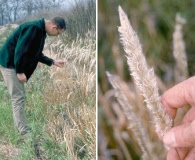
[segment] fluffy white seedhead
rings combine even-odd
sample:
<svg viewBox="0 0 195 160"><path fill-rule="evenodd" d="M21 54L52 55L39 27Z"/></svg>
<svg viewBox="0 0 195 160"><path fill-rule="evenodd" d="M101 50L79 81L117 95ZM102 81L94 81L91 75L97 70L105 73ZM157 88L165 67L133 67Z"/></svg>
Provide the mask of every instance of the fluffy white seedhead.
<svg viewBox="0 0 195 160"><path fill-rule="evenodd" d="M156 128L156 132L160 133L163 135L167 130L171 128L172 124L172 119L165 113L165 109L164 108L160 102L160 96L159 98L158 88L153 68L149 69L144 55L142 49L139 39L136 33L133 29L127 16L124 12L120 6L119 7L119 16L121 25L118 29L120 36L120 41L122 44L126 53L128 66L134 79L135 84L137 85L145 99L145 101L149 110L153 113L153 124L154 122Z"/></svg>
<svg viewBox="0 0 195 160"><path fill-rule="evenodd" d="M176 17L175 32L174 30L173 37L173 55L175 59L176 63L175 78L176 81L179 82L180 82L188 78L188 72L187 57L185 49L185 43L183 39L183 34L182 32L183 26L186 22L187 21L183 18L178 14L177 13Z"/></svg>
<svg viewBox="0 0 195 160"><path fill-rule="evenodd" d="M130 101L128 99L129 92L128 91L128 87L118 76L110 74L109 72L106 72L108 79L115 91L115 96L117 99L121 107L129 122L129 127L132 131L143 153L142 158L144 159L142 160L147 160L151 159L150 150L149 152L150 147L146 146L149 145L149 140L146 131L145 126L143 126L143 125L140 118L136 115L132 105Z"/></svg>

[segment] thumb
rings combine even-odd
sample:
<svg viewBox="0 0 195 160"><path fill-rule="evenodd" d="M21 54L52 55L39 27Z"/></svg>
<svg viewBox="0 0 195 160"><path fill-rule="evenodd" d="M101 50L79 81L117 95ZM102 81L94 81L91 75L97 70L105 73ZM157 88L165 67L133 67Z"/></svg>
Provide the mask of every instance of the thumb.
<svg viewBox="0 0 195 160"><path fill-rule="evenodd" d="M60 64L64 63L64 61L62 60L56 60L56 62Z"/></svg>
<svg viewBox="0 0 195 160"><path fill-rule="evenodd" d="M190 147L195 146L195 121L191 121L193 122L190 122L183 124L179 126L177 126L171 129L164 135L163 140L163 141L167 146L172 147Z"/></svg>
<svg viewBox="0 0 195 160"><path fill-rule="evenodd" d="M62 61L59 61L60 64L64 64L66 62Z"/></svg>

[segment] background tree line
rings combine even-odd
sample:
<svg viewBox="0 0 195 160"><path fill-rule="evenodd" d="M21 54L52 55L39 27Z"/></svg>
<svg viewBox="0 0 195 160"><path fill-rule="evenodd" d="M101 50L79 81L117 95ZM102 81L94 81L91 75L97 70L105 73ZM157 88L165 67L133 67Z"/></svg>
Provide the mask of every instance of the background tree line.
<svg viewBox="0 0 195 160"><path fill-rule="evenodd" d="M28 20L32 20L43 17L47 19L47 18L51 18L55 16L60 16L64 17L67 23L67 32L70 36L71 38L75 38L78 36L76 35L84 36L90 30L94 30L95 32L96 22L96 1L94 0L76 0L72 1L66 0L68 1L60 0L46 0L48 1L42 0L0 0L0 26L7 24L15 23L19 24L23 22Z"/></svg>

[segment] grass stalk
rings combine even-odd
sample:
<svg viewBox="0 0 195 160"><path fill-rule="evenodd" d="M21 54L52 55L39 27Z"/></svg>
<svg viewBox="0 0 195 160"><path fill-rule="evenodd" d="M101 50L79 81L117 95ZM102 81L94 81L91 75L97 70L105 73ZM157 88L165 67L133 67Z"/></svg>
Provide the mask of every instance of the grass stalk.
<svg viewBox="0 0 195 160"><path fill-rule="evenodd" d="M159 134L164 135L165 132L172 127L172 120L165 112L165 110L160 102L160 97L158 92L158 88L155 75L154 74L154 70L148 68L146 60L142 50L141 44L138 37L136 32L133 29L127 16L120 6L119 7L119 16L121 25L118 29L120 36L120 40L123 46L126 53L128 66L134 79L135 84L137 85L141 92L145 100L147 107L151 112L153 115L153 123L155 124L156 132L161 133Z"/></svg>

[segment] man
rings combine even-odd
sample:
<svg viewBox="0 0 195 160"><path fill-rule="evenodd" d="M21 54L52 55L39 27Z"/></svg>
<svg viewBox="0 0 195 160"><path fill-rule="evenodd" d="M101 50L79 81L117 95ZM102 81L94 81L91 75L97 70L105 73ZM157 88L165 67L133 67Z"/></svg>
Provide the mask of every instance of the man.
<svg viewBox="0 0 195 160"><path fill-rule="evenodd" d="M166 133L163 138L163 142L170 148L167 155L167 160L194 160L195 158L195 76L192 77L178 84L171 88L162 95L162 99L161 100L163 105L166 109L167 114L174 119L175 118L177 113L177 109L178 109L186 105L190 105L191 107L190 109L183 118L183 119L180 125L175 126Z"/></svg>
<svg viewBox="0 0 195 160"><path fill-rule="evenodd" d="M46 36L46 32L50 36L56 36L64 32L66 25L64 19L60 17L55 17L55 18L48 20L41 19L39 20L27 22L22 24L9 36L4 44L0 50L0 68L9 93L11 95L14 124L18 131L23 135L30 131L29 125L28 127L24 110L25 92L24 87L24 83L27 82L36 68L39 61L49 66L54 65L58 67L64 67L64 61L60 60L54 60L44 55L42 52L44 45Z"/></svg>

